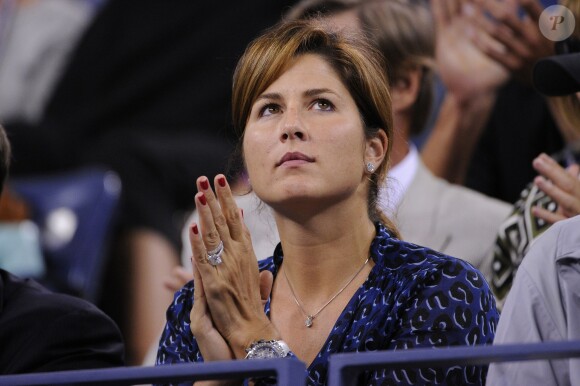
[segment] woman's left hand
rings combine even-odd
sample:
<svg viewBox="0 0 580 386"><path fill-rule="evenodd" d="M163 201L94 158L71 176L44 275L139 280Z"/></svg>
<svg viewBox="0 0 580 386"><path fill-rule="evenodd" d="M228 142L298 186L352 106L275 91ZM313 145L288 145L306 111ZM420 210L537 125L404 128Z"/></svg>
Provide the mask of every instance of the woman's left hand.
<svg viewBox="0 0 580 386"><path fill-rule="evenodd" d="M251 342L260 339L280 339L280 334L264 313L263 306L263 298L267 299L272 287L272 274L268 272L259 273L257 260L254 253L249 232L243 221L241 212L234 200L225 176L219 175L214 179L215 195L211 188L208 179L204 176L197 179L198 192L195 198L196 205L199 215L199 228L194 223L190 235L193 258L203 286L207 305L213 324L228 344L237 358L242 358L246 355L245 350ZM221 263L212 266L208 259L208 252L217 249L221 241L224 249L221 254Z"/></svg>
<svg viewBox="0 0 580 386"><path fill-rule="evenodd" d="M549 223L553 223L580 214L580 178L579 180L580 167L578 164L574 164L565 169L549 156L543 153L533 161L533 167L542 175L535 178L534 183L537 187L554 200L558 204L558 208L556 212L551 212L545 209L538 207L533 207L532 212L535 216L544 220Z"/></svg>

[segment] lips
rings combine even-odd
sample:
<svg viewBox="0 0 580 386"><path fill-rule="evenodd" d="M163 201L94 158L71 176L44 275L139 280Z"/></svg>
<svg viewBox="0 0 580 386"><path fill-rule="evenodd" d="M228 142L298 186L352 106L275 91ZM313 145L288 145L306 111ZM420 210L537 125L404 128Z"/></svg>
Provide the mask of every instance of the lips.
<svg viewBox="0 0 580 386"><path fill-rule="evenodd" d="M314 159L302 153L298 152L289 152L284 155L276 165L276 166L280 166L286 162L293 161L297 161L314 162Z"/></svg>

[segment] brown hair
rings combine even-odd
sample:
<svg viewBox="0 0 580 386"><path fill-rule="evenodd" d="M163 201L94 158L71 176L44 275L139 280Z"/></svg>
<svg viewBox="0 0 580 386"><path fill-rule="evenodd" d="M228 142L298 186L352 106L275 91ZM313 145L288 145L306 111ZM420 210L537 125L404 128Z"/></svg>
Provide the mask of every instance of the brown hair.
<svg viewBox="0 0 580 386"><path fill-rule="evenodd" d="M334 15L347 11L355 11L361 24L362 30L375 42L385 58L389 77L392 83L404 77L407 71L419 69L422 74L419 91L417 98L412 107L410 127L410 136L417 135L423 131L431 110L434 92L433 88L435 65L434 57L435 53L435 28L431 13L423 2L416 2L409 0L302 0L285 15L289 19L304 19Z"/></svg>
<svg viewBox="0 0 580 386"><path fill-rule="evenodd" d="M361 116L366 138L371 138L377 135L379 130L384 130L389 140L385 160L369 178L368 203L369 218L374 222L379 221L385 225L393 236L400 237L397 229L378 207L377 203L378 189L378 182L384 180L386 176L393 135L391 101L384 62L380 53L368 40L361 36L345 36L339 33L330 31L321 20L281 21L251 43L238 63L234 74L232 100L232 112L234 128L239 135L238 152L243 158L242 147L245 127L253 105L262 92L280 76L288 64L298 56L306 54L318 54L327 61L336 72L354 100Z"/></svg>

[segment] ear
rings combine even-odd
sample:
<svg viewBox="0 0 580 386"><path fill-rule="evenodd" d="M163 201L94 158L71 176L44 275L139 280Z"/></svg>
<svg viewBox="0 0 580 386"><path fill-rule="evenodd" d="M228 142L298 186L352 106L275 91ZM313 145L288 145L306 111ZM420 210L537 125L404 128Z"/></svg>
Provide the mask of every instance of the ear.
<svg viewBox="0 0 580 386"><path fill-rule="evenodd" d="M394 113L401 113L410 110L417 99L420 87L422 75L421 69L417 67L418 68L412 68L406 71L399 77L395 80L391 89L393 110Z"/></svg>
<svg viewBox="0 0 580 386"><path fill-rule="evenodd" d="M377 170L379 166L383 161L386 155L389 140L384 130L379 129L376 135L372 138L366 140L364 164L371 162L374 166Z"/></svg>

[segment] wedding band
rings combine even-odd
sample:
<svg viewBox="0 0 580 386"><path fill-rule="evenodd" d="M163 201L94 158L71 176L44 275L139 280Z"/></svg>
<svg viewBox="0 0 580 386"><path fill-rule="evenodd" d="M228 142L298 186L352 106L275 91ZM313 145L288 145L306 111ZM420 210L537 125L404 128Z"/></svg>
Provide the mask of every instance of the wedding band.
<svg viewBox="0 0 580 386"><path fill-rule="evenodd" d="M206 252L208 253L207 259L209 263L213 266L216 266L222 263L222 259L221 257L224 248L223 241L220 241L220 242L216 248L211 250L211 251Z"/></svg>

